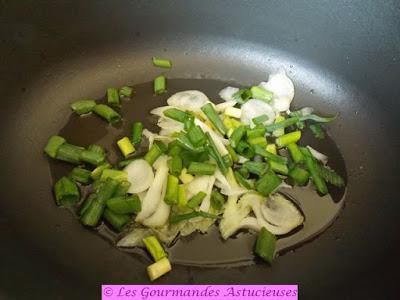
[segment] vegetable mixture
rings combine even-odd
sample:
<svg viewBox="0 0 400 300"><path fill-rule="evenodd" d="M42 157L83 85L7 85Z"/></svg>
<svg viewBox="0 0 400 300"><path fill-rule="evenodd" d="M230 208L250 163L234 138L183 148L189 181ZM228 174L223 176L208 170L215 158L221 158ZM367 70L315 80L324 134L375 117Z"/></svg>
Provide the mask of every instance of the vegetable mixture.
<svg viewBox="0 0 400 300"><path fill-rule="evenodd" d="M181 91L168 98L166 105L153 109L150 113L158 117L159 133L146 130L140 120L133 120L131 135L115 141L123 158L115 167L107 161L107 152L103 147L94 144L86 147L71 144L61 136L51 136L44 150L49 157L75 165L70 174L59 179L54 186L56 204L65 207L78 206L81 224L94 228L103 221L119 234L118 247L144 247L149 253L155 262L147 268L150 280L155 280L172 269L166 250L179 236L186 236L196 232L206 233L213 224L218 225L222 239L228 239L240 230L245 229L258 234L254 253L269 264L274 260L276 239L287 234L304 223L304 215L280 189L284 187L312 185L321 196L327 194L329 185L341 187L345 184L343 178L327 165L327 156L310 147L301 143L302 131L310 129L316 138L323 139L326 135L321 125L332 121L338 116L324 117L315 114L310 106L291 112L290 106L294 96L294 86L283 70L269 76L269 81L247 88L226 87L218 93L224 102L215 105L202 91L193 90ZM100 104L93 100L79 100L71 104L71 109L78 115L94 113L112 125L123 120L118 110L122 108L122 99L134 97L133 87L125 86L121 88L108 88L106 92L106 104ZM154 92L156 96L166 92L166 77L161 75L154 79ZM152 58L155 67L172 68L171 60ZM91 192L85 199L81 199L81 185L90 185ZM148 150L145 155L138 155L135 150L148 144Z"/></svg>

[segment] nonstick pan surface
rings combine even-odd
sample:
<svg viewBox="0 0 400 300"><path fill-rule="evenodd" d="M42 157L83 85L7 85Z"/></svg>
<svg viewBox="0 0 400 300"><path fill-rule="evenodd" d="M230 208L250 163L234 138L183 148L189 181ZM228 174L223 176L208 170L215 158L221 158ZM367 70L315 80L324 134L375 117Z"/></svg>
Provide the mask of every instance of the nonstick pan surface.
<svg viewBox="0 0 400 300"><path fill-rule="evenodd" d="M329 132L345 161L348 183L344 208L335 222L324 234L303 246L278 258L271 267L264 264L229 268L210 268L176 265L171 273L160 280L159 284L174 283L290 283L299 284L300 297L306 299L389 299L395 296L396 275L399 268L399 224L398 177L399 129L398 116L400 111L398 75L400 71L400 8L397 1L122 1L115 2L81 1L40 1L31 2L2 1L0 5L0 91L1 99L0 122L1 193L0 208L1 257L0 280L0 299L95 299L100 296L100 283L147 283L145 268L147 261L120 251L95 233L82 227L69 211L56 208L51 193L52 176L48 161L41 151L48 137L64 127L70 117L69 102L83 97L101 98L107 87L149 82L160 72L149 64L151 56L163 56L172 59L174 66L167 76L172 79L210 79L241 85L246 85L267 79L267 74L281 67L286 68L296 87L295 103L299 106L309 105L324 113L340 112L340 119L329 127ZM137 109L141 112L142 107L138 98Z"/></svg>

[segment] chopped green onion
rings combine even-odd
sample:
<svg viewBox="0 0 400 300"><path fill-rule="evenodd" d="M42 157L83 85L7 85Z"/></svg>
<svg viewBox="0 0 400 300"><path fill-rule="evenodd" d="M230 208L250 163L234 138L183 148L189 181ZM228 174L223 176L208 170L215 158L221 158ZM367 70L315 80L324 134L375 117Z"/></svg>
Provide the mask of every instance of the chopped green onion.
<svg viewBox="0 0 400 300"><path fill-rule="evenodd" d="M115 213L111 210L107 208L104 211L103 215L105 220L115 229L119 232L121 232L126 224L130 221L130 217L128 215L124 214L117 214Z"/></svg>
<svg viewBox="0 0 400 300"><path fill-rule="evenodd" d="M80 198L80 192L78 187L74 181L69 178L64 176L57 181L54 186L54 192L56 200L57 205L66 206L72 206L78 203Z"/></svg>
<svg viewBox="0 0 400 300"><path fill-rule="evenodd" d="M192 144L187 135L182 132L181 132L176 136L176 140L182 148L186 149L193 152L202 152L204 151L204 147L196 147Z"/></svg>
<svg viewBox="0 0 400 300"><path fill-rule="evenodd" d="M243 187L247 189L251 189L253 188L249 181L248 182L244 176L239 172L238 171L234 171L234 174L235 178L239 184Z"/></svg>
<svg viewBox="0 0 400 300"><path fill-rule="evenodd" d="M163 59L154 57L152 58L153 64L154 66L159 67L166 68L170 68L172 67L172 63L171 60L167 59Z"/></svg>
<svg viewBox="0 0 400 300"><path fill-rule="evenodd" d="M223 160L223 164L228 168L233 166L233 162L231 156L228 154L224 155L222 158Z"/></svg>
<svg viewBox="0 0 400 300"><path fill-rule="evenodd" d="M120 100L118 90L115 88L107 88L107 104L113 106L119 107L120 105Z"/></svg>
<svg viewBox="0 0 400 300"><path fill-rule="evenodd" d="M103 185L101 185L97 193L97 197L96 201L97 201L102 204L105 204L107 200L111 198L114 194L118 186L119 182L116 180L110 179L110 178L106 180Z"/></svg>
<svg viewBox="0 0 400 300"><path fill-rule="evenodd" d="M95 168L91 173L91 178L95 180L100 178L104 170L112 168L111 164L107 162L106 162L101 165Z"/></svg>
<svg viewBox="0 0 400 300"><path fill-rule="evenodd" d="M166 92L166 78L164 75L160 75L154 79L154 91L155 95L159 95L165 92Z"/></svg>
<svg viewBox="0 0 400 300"><path fill-rule="evenodd" d="M329 117L323 117L313 114L308 115L300 117L300 121L312 120L313 121L321 123L328 123L333 121L337 118L339 114L337 113L336 115Z"/></svg>
<svg viewBox="0 0 400 300"><path fill-rule="evenodd" d="M224 135L227 133L227 129L218 115L213 106L211 103L208 103L201 107L201 109L208 119L220 133Z"/></svg>
<svg viewBox="0 0 400 300"><path fill-rule="evenodd" d="M240 141L236 148L236 151L243 156L249 159L252 159L256 153L255 152L251 146L246 142L242 141Z"/></svg>
<svg viewBox="0 0 400 300"><path fill-rule="evenodd" d="M235 151L231 145L226 145L226 147L230 156L231 156L232 161L235 163L239 161L239 158Z"/></svg>
<svg viewBox="0 0 400 300"><path fill-rule="evenodd" d="M279 122L272 124L268 125L265 127L268 132L272 132L276 130L281 128L285 128L293 125L297 123L300 119L300 117L291 117Z"/></svg>
<svg viewBox="0 0 400 300"><path fill-rule="evenodd" d="M268 144L266 148L266 151L271 153L277 155L277 151L276 146L275 144Z"/></svg>
<svg viewBox="0 0 400 300"><path fill-rule="evenodd" d="M283 135L279 137L275 140L276 145L280 148L292 143L296 143L301 137L301 131L295 131Z"/></svg>
<svg viewBox="0 0 400 300"><path fill-rule="evenodd" d="M189 115L189 114L184 111L174 108L170 108L168 109L167 109L163 112L164 116L179 122L184 123L187 119Z"/></svg>
<svg viewBox="0 0 400 300"><path fill-rule="evenodd" d="M133 95L133 91L134 92L132 87L128 86L124 86L119 89L119 95L123 97L130 97Z"/></svg>
<svg viewBox="0 0 400 300"><path fill-rule="evenodd" d="M309 173L305 170L297 166L295 166L290 170L288 174L294 181L297 185L301 186L305 185L308 181L309 177Z"/></svg>
<svg viewBox="0 0 400 300"><path fill-rule="evenodd" d="M70 106L73 111L79 115L86 114L92 112L95 106L96 106L96 102L93 100L79 100L74 102L70 105Z"/></svg>
<svg viewBox="0 0 400 300"><path fill-rule="evenodd" d="M206 133L206 134L208 145L208 149L210 156L216 160L218 166L221 171L224 175L228 172L228 167L226 164L226 163L221 155L218 150L209 132Z"/></svg>
<svg viewBox="0 0 400 300"><path fill-rule="evenodd" d="M261 115L252 119L252 122L256 125L262 124L263 123L269 119L270 118L266 115L265 114Z"/></svg>
<svg viewBox="0 0 400 300"><path fill-rule="evenodd" d="M264 126L262 126L258 125L252 129L247 129L246 134L248 139L259 137L264 137L266 130Z"/></svg>
<svg viewBox="0 0 400 300"><path fill-rule="evenodd" d="M259 145L255 145L254 148L255 153L262 156L268 160L269 161L274 161L281 164L287 164L288 160L286 157L281 156L273 154L269 152L264 148Z"/></svg>
<svg viewBox="0 0 400 300"><path fill-rule="evenodd" d="M256 137L248 139L247 142L251 145L259 145L265 148L267 145L267 141L265 137L259 136L261 137Z"/></svg>
<svg viewBox="0 0 400 300"><path fill-rule="evenodd" d="M233 148L237 148L238 145L242 138L246 132L246 126L242 125L242 126L237 127L233 132L229 139L231 144Z"/></svg>
<svg viewBox="0 0 400 300"><path fill-rule="evenodd" d="M188 115L185 121L184 122L184 129L185 131L189 131L194 125L194 119L195 119L193 115L189 114Z"/></svg>
<svg viewBox="0 0 400 300"><path fill-rule="evenodd" d="M132 143L135 145L139 145L141 142L142 138L142 134L144 127L143 123L139 122L134 122L132 126Z"/></svg>
<svg viewBox="0 0 400 300"><path fill-rule="evenodd" d="M191 174L198 175L212 175L215 173L216 167L214 164L198 162L191 162L188 168L187 172Z"/></svg>
<svg viewBox="0 0 400 300"><path fill-rule="evenodd" d="M210 202L212 208L218 211L221 210L225 202L225 198L223 197L221 193L220 194L217 190L213 190L211 193Z"/></svg>
<svg viewBox="0 0 400 300"><path fill-rule="evenodd" d="M154 163L162 154L163 153L157 144L153 143L152 147L150 149L143 158L151 165L155 164Z"/></svg>
<svg viewBox="0 0 400 300"><path fill-rule="evenodd" d="M104 156L105 158L106 154L106 150L101 146L96 144L92 144L88 146L87 150L89 150L89 151L98 153Z"/></svg>
<svg viewBox="0 0 400 300"><path fill-rule="evenodd" d="M116 123L120 121L121 121L121 116L114 110L110 107L104 104L98 104L94 107L93 111L98 115L104 119L108 122L112 124Z"/></svg>
<svg viewBox="0 0 400 300"><path fill-rule="evenodd" d="M118 186L115 191L113 195L113 197L117 197L124 196L128 193L129 187L130 189L131 183L129 181L123 180L121 181L120 181Z"/></svg>
<svg viewBox="0 0 400 300"><path fill-rule="evenodd" d="M274 161L269 161L269 164L272 170L278 173L285 175L287 175L289 171L287 165L285 164L278 163Z"/></svg>
<svg viewBox="0 0 400 300"><path fill-rule="evenodd" d="M209 158L209 153L208 151L204 151L200 153L196 153L188 151L184 151L180 154L180 158L181 157L183 162L183 166L186 168L188 168L191 162L204 162L208 160Z"/></svg>
<svg viewBox="0 0 400 300"><path fill-rule="evenodd" d="M106 180L110 178L114 180L121 181L126 181L128 180L128 176L126 171L121 170L109 169L104 169L100 177L100 180Z"/></svg>
<svg viewBox="0 0 400 300"><path fill-rule="evenodd" d="M180 184L178 187L178 207L182 208L186 206L188 201L186 194L185 186L184 184ZM189 176L191 176L190 174Z"/></svg>
<svg viewBox="0 0 400 300"><path fill-rule="evenodd" d="M188 130L187 135L191 143L195 146L200 146L204 144L206 140L206 137L204 133L200 127L198 126L193 126Z"/></svg>
<svg viewBox="0 0 400 300"><path fill-rule="evenodd" d="M324 180L321 176L319 172L319 166L308 149L303 147L299 149L301 150L301 151L304 156L304 162L306 167L310 173L312 181L316 188L318 192L324 195L328 193L328 190L326 184Z"/></svg>
<svg viewBox="0 0 400 300"><path fill-rule="evenodd" d="M154 260L154 261L158 261L168 256L167 255L167 254L156 237L153 234L152 236L148 236L144 238L143 237L143 242L146 248Z"/></svg>
<svg viewBox="0 0 400 300"><path fill-rule="evenodd" d="M178 215L174 215L170 216L169 220L169 224L176 224L180 222L188 220L194 218L201 216L200 217L216 219L218 218L218 216L213 214L201 211L192 211L192 212L185 214Z"/></svg>
<svg viewBox="0 0 400 300"><path fill-rule="evenodd" d="M248 179L250 175L249 170L247 168L242 165L238 170L237 172L238 172L246 179Z"/></svg>
<svg viewBox="0 0 400 300"><path fill-rule="evenodd" d="M140 212L141 210L141 202L138 196L136 195L130 195L128 196L124 196L114 197L107 200L106 204L109 209L115 213L120 214L130 214L134 213L136 214Z"/></svg>
<svg viewBox="0 0 400 300"><path fill-rule="evenodd" d="M343 187L345 184L344 179L333 170L330 169L324 166L319 166L319 173L322 178L327 182L337 187Z"/></svg>
<svg viewBox="0 0 400 300"><path fill-rule="evenodd" d="M147 272L150 280L153 281L157 279L170 271L171 271L172 268L169 260L166 257L154 263L147 267Z"/></svg>
<svg viewBox="0 0 400 300"><path fill-rule="evenodd" d="M264 196L267 196L277 189L282 182L282 179L280 178L275 174L271 171L268 171L265 175L255 182L255 187L258 192Z"/></svg>
<svg viewBox="0 0 400 300"><path fill-rule="evenodd" d="M83 150L84 152L84 148L66 143L63 143L58 149L56 156L57 159L75 164L81 164L80 157Z"/></svg>
<svg viewBox="0 0 400 300"><path fill-rule="evenodd" d="M264 101L268 103L272 100L273 94L273 93L259 86L254 86L250 88L250 91L252 95L252 98Z"/></svg>
<svg viewBox="0 0 400 300"><path fill-rule="evenodd" d="M128 137L124 137L116 142L121 151L124 156L125 157L126 157L131 154L135 152L135 149L133 145Z"/></svg>
<svg viewBox="0 0 400 300"><path fill-rule="evenodd" d="M179 176L181 173L183 167L183 163L181 157L177 156L173 156L168 160L169 170L170 168L170 173L176 176Z"/></svg>
<svg viewBox="0 0 400 300"><path fill-rule="evenodd" d="M81 217L81 221L84 225L92 227L95 227L98 223L100 219L103 214L105 206L105 203L101 203L98 201L96 196L88 205L88 206L82 213Z"/></svg>
<svg viewBox="0 0 400 300"><path fill-rule="evenodd" d="M79 214L81 216L85 213L91 204L96 198L97 197L95 193L93 193L89 195L83 204L82 208L80 209Z"/></svg>
<svg viewBox="0 0 400 300"><path fill-rule="evenodd" d="M48 141L44 149L44 152L49 156L53 158L56 158L58 150L66 141L63 137L59 136L51 136Z"/></svg>
<svg viewBox="0 0 400 300"><path fill-rule="evenodd" d="M74 181L79 182L83 184L89 184L91 181L91 171L82 168L76 167L71 171L70 176Z"/></svg>
<svg viewBox="0 0 400 300"><path fill-rule="evenodd" d="M316 138L321 139L325 138L325 134L320 124L311 124L309 127L312 132Z"/></svg>
<svg viewBox="0 0 400 300"><path fill-rule="evenodd" d="M276 241L276 236L271 233L264 227L262 227L258 235L255 248L255 253L261 258L265 261L271 264L273 260L275 255Z"/></svg>
<svg viewBox="0 0 400 300"><path fill-rule="evenodd" d="M105 160L105 156L104 155L97 152L95 152L87 150L83 150L80 155L80 161L84 162L97 166L103 164Z"/></svg>
<svg viewBox="0 0 400 300"><path fill-rule="evenodd" d="M168 175L167 185L166 190L164 201L169 205L176 204L178 200L178 190L179 180L176 176L170 175Z"/></svg>
<svg viewBox="0 0 400 300"><path fill-rule="evenodd" d="M285 134L285 128L280 128L273 131L272 135L276 137L277 137L281 136ZM278 115L275 119L274 123L278 123L285 120L285 117L280 115Z"/></svg>
<svg viewBox="0 0 400 300"><path fill-rule="evenodd" d="M190 199L187 204L188 207L193 209L199 206L203 200L207 195L206 193L201 191L202 192L199 192Z"/></svg>
<svg viewBox="0 0 400 300"><path fill-rule="evenodd" d="M180 154L182 150L182 147L180 145L178 141L174 140L168 144L168 155L171 156L175 156Z"/></svg>
<svg viewBox="0 0 400 300"><path fill-rule="evenodd" d="M131 158L119 161L118 163L118 167L121 168L123 168L130 164L131 162L137 159L142 158L140 157L133 157Z"/></svg>
<svg viewBox="0 0 400 300"><path fill-rule="evenodd" d="M250 173L260 176L264 175L269 169L270 168L268 164L267 163L251 161L246 161L243 165L243 167L247 169Z"/></svg>
<svg viewBox="0 0 400 300"><path fill-rule="evenodd" d="M295 163L298 163L304 160L304 157L302 153L296 143L291 143L287 145L287 147L292 158Z"/></svg>

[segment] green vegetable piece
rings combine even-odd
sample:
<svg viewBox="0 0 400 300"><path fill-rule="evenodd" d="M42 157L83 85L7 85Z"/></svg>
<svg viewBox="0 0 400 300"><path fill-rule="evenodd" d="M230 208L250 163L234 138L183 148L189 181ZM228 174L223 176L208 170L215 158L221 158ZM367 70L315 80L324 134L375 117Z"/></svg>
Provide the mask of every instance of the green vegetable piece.
<svg viewBox="0 0 400 300"><path fill-rule="evenodd" d="M249 171L251 173L260 176L264 175L270 168L268 164L263 162L247 161L243 164L243 167Z"/></svg>
<svg viewBox="0 0 400 300"><path fill-rule="evenodd" d="M96 197L97 197L95 193L91 193L93 194L89 194L89 195L84 202L81 208L80 209L79 215L82 216L87 210Z"/></svg>
<svg viewBox="0 0 400 300"><path fill-rule="evenodd" d="M183 163L181 157L177 156L173 156L168 160L168 164L170 171L170 173L175 176L179 176L181 172L183 167Z"/></svg>
<svg viewBox="0 0 400 300"><path fill-rule="evenodd" d="M261 100L265 102L270 103L272 99L273 95L273 93L259 86L254 86L250 88L250 89L252 96L252 98Z"/></svg>
<svg viewBox="0 0 400 300"><path fill-rule="evenodd" d="M132 214L132 213L136 214L140 212L141 210L141 202L138 196L136 195L130 195L128 196L120 196L111 198L107 200L106 205L110 210L117 214Z"/></svg>
<svg viewBox="0 0 400 300"><path fill-rule="evenodd" d="M200 146L204 144L206 140L206 136L202 130L199 126L193 126L188 130L187 135L191 143L195 146Z"/></svg>
<svg viewBox="0 0 400 300"><path fill-rule="evenodd" d="M74 102L70 105L70 106L73 111L79 115L86 114L92 112L95 106L96 106L96 102L93 100L79 100Z"/></svg>
<svg viewBox="0 0 400 300"><path fill-rule="evenodd" d="M110 210L111 209L106 208L104 211L103 215L105 220L118 232L121 232L125 226L130 220L130 219L129 215L123 214L117 214Z"/></svg>
<svg viewBox="0 0 400 300"><path fill-rule="evenodd" d="M201 211L193 211L191 212L186 214L176 215L171 215L169 219L169 224L176 224L180 222L184 221L201 216L201 217L208 218L216 219L219 217L216 215L212 214Z"/></svg>
<svg viewBox="0 0 400 300"><path fill-rule="evenodd" d="M53 158L56 158L57 153L59 149L66 141L63 137L59 136L51 136L48 141L44 149L44 152L49 156Z"/></svg>
<svg viewBox="0 0 400 300"><path fill-rule="evenodd" d="M214 164L197 162L191 162L189 166L187 171L189 174L200 175L212 175L215 173L216 167Z"/></svg>
<svg viewBox="0 0 400 300"><path fill-rule="evenodd" d="M319 166L319 173L322 178L327 182L337 187L342 187L346 184L345 183L344 179L333 170L330 169L324 166Z"/></svg>
<svg viewBox="0 0 400 300"><path fill-rule="evenodd" d="M142 139L142 134L144 127L143 123L139 122L134 122L132 126L132 142L134 145L138 145L141 143Z"/></svg>
<svg viewBox="0 0 400 300"><path fill-rule="evenodd" d="M305 185L308 181L309 177L309 173L305 170L297 166L295 166L290 170L288 174L294 181L297 185L301 186Z"/></svg>
<svg viewBox="0 0 400 300"><path fill-rule="evenodd" d="M209 120L219 132L223 135L224 135L227 133L227 129L218 115L213 106L211 103L208 103L201 107L201 109L205 115L206 115Z"/></svg>
<svg viewBox="0 0 400 300"><path fill-rule="evenodd" d="M210 202L212 208L218 211L221 210L225 202L225 199L222 194L217 191L218 190L213 190L211 194Z"/></svg>
<svg viewBox="0 0 400 300"><path fill-rule="evenodd" d="M170 109L166 109L163 113L165 117L172 119L179 122L184 123L190 115L187 113L181 110L174 108L168 108Z"/></svg>
<svg viewBox="0 0 400 300"><path fill-rule="evenodd" d="M203 200L207 195L205 192L199 192L195 195L189 200L187 205L188 207L193 209L199 206Z"/></svg>
<svg viewBox="0 0 400 300"><path fill-rule="evenodd" d="M122 180L124 181L120 181L113 195L113 197L127 196L126 195L131 185L132 184L128 181Z"/></svg>
<svg viewBox="0 0 400 300"><path fill-rule="evenodd" d="M216 161L219 168L224 175L227 174L229 166L219 152L209 132L206 133L207 143L208 144L207 148L210 155Z"/></svg>
<svg viewBox="0 0 400 300"><path fill-rule="evenodd" d="M265 261L271 264L273 260L275 255L276 241L276 236L271 233L264 227L262 227L262 228L258 235L255 248L255 253L261 258Z"/></svg>
<svg viewBox="0 0 400 300"><path fill-rule="evenodd" d="M166 92L167 90L166 91L167 86L166 82L166 78L164 75L160 75L154 79L154 91L155 95L159 95Z"/></svg>
<svg viewBox="0 0 400 300"><path fill-rule="evenodd" d="M108 105L119 107L121 106L118 90L115 88L108 88L107 91L107 101Z"/></svg>
<svg viewBox="0 0 400 300"><path fill-rule="evenodd" d="M153 235L151 236L149 236L143 239L143 243L145 244L146 248L147 249L154 260L154 261L158 261L162 259L163 258L167 257L167 254L156 237Z"/></svg>
<svg viewBox="0 0 400 300"><path fill-rule="evenodd" d="M89 184L91 181L91 171L78 167L76 167L71 171L70 176L75 182L78 182L84 184Z"/></svg>
<svg viewBox="0 0 400 300"><path fill-rule="evenodd" d="M282 179L280 178L275 174L271 171L268 171L267 173L263 175L260 179L256 181L255 186L256 190L261 194L264 196L268 196L269 195L282 183Z"/></svg>
<svg viewBox="0 0 400 300"><path fill-rule="evenodd" d="M104 181L110 178L119 181L126 181L128 180L127 173L126 171L113 169L104 169L99 179Z"/></svg>
<svg viewBox="0 0 400 300"><path fill-rule="evenodd" d="M262 124L263 123L269 119L270 118L266 115L265 114L261 115L252 119L252 122L256 125Z"/></svg>
<svg viewBox="0 0 400 300"><path fill-rule="evenodd" d="M262 156L269 161L274 161L280 164L286 164L288 163L288 159L285 157L274 154L267 151L266 149L259 145L255 145L254 148L255 153Z"/></svg>
<svg viewBox="0 0 400 300"><path fill-rule="evenodd" d="M312 181L317 190L320 194L324 195L328 193L328 189L324 180L320 175L319 166L310 152L307 148L301 147L300 150L304 156L305 160L304 159L304 163L307 169L310 173Z"/></svg>
<svg viewBox="0 0 400 300"><path fill-rule="evenodd" d="M250 139L260 137L264 137L266 130L264 126L259 126L259 125L251 129L247 129L246 134L248 139Z"/></svg>
<svg viewBox="0 0 400 300"><path fill-rule="evenodd" d="M97 167L91 172L91 176L93 180L99 179L101 176L104 170L112 168L111 164L107 162L104 163Z"/></svg>
<svg viewBox="0 0 400 300"><path fill-rule="evenodd" d="M186 194L186 192L184 184L180 184L178 187L178 207L182 208L186 206L188 201Z"/></svg>
<svg viewBox="0 0 400 300"><path fill-rule="evenodd" d="M235 151L231 145L226 145L227 151L228 149L229 155L230 155L233 162L236 163L239 161L239 158Z"/></svg>
<svg viewBox="0 0 400 300"><path fill-rule="evenodd" d="M122 118L121 117L117 112L110 107L104 104L97 104L94 108L93 110L96 114L104 119L109 123L112 124L114 124L121 121Z"/></svg>
<svg viewBox="0 0 400 300"><path fill-rule="evenodd" d="M181 147L192 152L198 152L196 153L203 152L204 152L204 147L195 147L191 142L187 135L182 132L179 132L176 137L176 141L178 142Z"/></svg>
<svg viewBox="0 0 400 300"><path fill-rule="evenodd" d="M54 188L54 192L56 200L57 205L68 207L72 206L78 203L80 198L80 192L78 187L74 181L69 178L64 176L55 183Z"/></svg>
<svg viewBox="0 0 400 300"><path fill-rule="evenodd" d="M231 144L233 148L237 148L238 145L242 138L246 132L246 126L242 125L242 126L237 127L233 132L229 139Z"/></svg>
<svg viewBox="0 0 400 300"><path fill-rule="evenodd" d="M287 146L288 144L295 143L301 138L301 131L295 131L283 135L279 137L275 140L276 145L280 148Z"/></svg>
<svg viewBox="0 0 400 300"><path fill-rule="evenodd" d="M65 161L74 164L81 164L80 157L83 150L84 152L84 148L73 145L66 143L64 143L59 147L57 152L56 157L59 160Z"/></svg>
<svg viewBox="0 0 400 300"><path fill-rule="evenodd" d="M104 156L105 158L106 154L106 150L101 146L96 144L92 144L88 146L87 150L93 152L98 153Z"/></svg>
<svg viewBox="0 0 400 300"><path fill-rule="evenodd" d="M267 131L272 133L274 131L278 129L285 128L296 124L300 119L300 117L291 117L279 122L272 124L268 125L265 127Z"/></svg>
<svg viewBox="0 0 400 300"><path fill-rule="evenodd" d="M119 182L116 180L109 178L103 183L105 184L101 185L97 193L97 197L96 201L97 201L102 204L106 204L106 201L111 198L114 194L118 186Z"/></svg>
<svg viewBox="0 0 400 300"><path fill-rule="evenodd" d="M103 214L105 207L105 203L101 203L98 201L96 196L94 199L90 201L87 208L82 212L81 219L82 224L86 225L87 226L94 227L98 224L100 219Z"/></svg>
<svg viewBox="0 0 400 300"><path fill-rule="evenodd" d="M153 57L152 60L154 66L159 67L166 68L170 68L172 67L172 63L171 60L167 59L163 59L155 57Z"/></svg>
<svg viewBox="0 0 400 300"><path fill-rule="evenodd" d="M122 97L128 97L128 98L132 96L134 91L132 87L128 86L124 86L119 89L119 96Z"/></svg>
<svg viewBox="0 0 400 300"><path fill-rule="evenodd" d="M287 149L288 149L293 161L296 163L302 162L304 159L304 157L302 153L296 143L291 143L287 145Z"/></svg>
<svg viewBox="0 0 400 300"><path fill-rule="evenodd" d="M316 138L320 139L324 139L325 138L325 134L320 124L311 124L309 127L312 132Z"/></svg>
<svg viewBox="0 0 400 300"><path fill-rule="evenodd" d="M156 143L153 143L152 147L150 149L143 158L151 165L153 165L156 160L161 156L163 152L162 151Z"/></svg>
<svg viewBox="0 0 400 300"><path fill-rule="evenodd" d="M234 174L235 178L239 184L243 187L247 189L251 189L254 187L249 183L251 182L247 181L245 177L238 171L234 171Z"/></svg>
<svg viewBox="0 0 400 300"><path fill-rule="evenodd" d="M104 163L105 161L105 157L104 155L97 152L95 152L87 150L83 150L80 154L80 161L88 163L93 165L98 166Z"/></svg>
<svg viewBox="0 0 400 300"><path fill-rule="evenodd" d="M269 161L269 164L272 170L276 172L284 175L288 175L289 170L288 169L287 165L275 162L276 161Z"/></svg>
<svg viewBox="0 0 400 300"><path fill-rule="evenodd" d="M176 176L170 175L168 175L167 186L164 200L168 205L176 204L178 200L178 190L179 180Z"/></svg>

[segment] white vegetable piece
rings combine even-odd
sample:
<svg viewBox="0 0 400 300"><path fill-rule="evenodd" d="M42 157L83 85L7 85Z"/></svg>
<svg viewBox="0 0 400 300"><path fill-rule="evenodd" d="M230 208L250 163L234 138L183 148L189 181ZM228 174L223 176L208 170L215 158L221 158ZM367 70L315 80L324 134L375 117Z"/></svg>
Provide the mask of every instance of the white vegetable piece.
<svg viewBox="0 0 400 300"><path fill-rule="evenodd" d="M166 188L166 184L165 184L162 195L161 196L161 200L154 214L153 214L148 218L143 221L142 224L149 227L154 228L162 227L163 226L167 223L171 208L164 200Z"/></svg>
<svg viewBox="0 0 400 300"><path fill-rule="evenodd" d="M168 136L165 136L153 133L150 131L146 129L143 130L143 135L148 139L149 145L149 150L153 144L155 140L159 140L161 141L168 142L172 141L172 138Z"/></svg>
<svg viewBox="0 0 400 300"><path fill-rule="evenodd" d="M169 106L160 106L162 107L158 107L151 110L150 113L151 114L161 117L165 117L166 118L164 115L164 111L171 108L175 108L177 107Z"/></svg>
<svg viewBox="0 0 400 300"><path fill-rule="evenodd" d="M159 205L160 201L163 201L162 196L167 180L168 173L167 158L166 156L162 156L162 158L159 158L160 162L159 163L159 167L156 172L154 180L152 184L147 192L145 197L142 202L142 209L136 217L136 222L141 222L153 214Z"/></svg>
<svg viewBox="0 0 400 300"><path fill-rule="evenodd" d="M152 234L152 232L150 229L140 228L136 228L130 232L117 242L117 247L144 247L143 238L144 238Z"/></svg>
<svg viewBox="0 0 400 300"><path fill-rule="evenodd" d="M202 201L199 208L200 211L208 212L210 208L210 201L212 189L214 185L215 181L215 176L210 176L207 188L207 189L203 191L207 194L206 195Z"/></svg>
<svg viewBox="0 0 400 300"><path fill-rule="evenodd" d="M188 199L189 199L195 195L200 192L206 192L208 188L212 176L204 175L197 175L199 176L195 176L194 180L193 180L188 184L186 186L186 195Z"/></svg>
<svg viewBox="0 0 400 300"><path fill-rule="evenodd" d="M172 270L172 268L169 260L167 260L169 259L165 257L147 267L147 269L148 275L150 280L153 281L167 273Z"/></svg>
<svg viewBox="0 0 400 300"><path fill-rule="evenodd" d="M227 178L221 172L218 168L217 168L214 175L216 177L215 186L216 186L221 189L220 193L229 196L239 196L247 192L248 192L248 190L236 184L232 185ZM226 174L229 176L233 176L233 174ZM229 173L233 172L230 168Z"/></svg>
<svg viewBox="0 0 400 300"><path fill-rule="evenodd" d="M220 232L223 239L227 239L236 232L236 231L240 229L241 223L248 215L251 210L250 206L245 203L237 203L238 196L229 196L225 206L224 214L219 226ZM246 228L248 227L243 227Z"/></svg>
<svg viewBox="0 0 400 300"><path fill-rule="evenodd" d="M183 130L184 128L183 123L167 118L162 117L158 119L157 126L161 128L162 129L166 129L176 131L178 132Z"/></svg>
<svg viewBox="0 0 400 300"><path fill-rule="evenodd" d="M294 228L298 226L304 222L304 218L295 205L289 200L285 198L282 194L276 193L277 194L270 195L261 206L261 211L264 218L270 223L277 226L290 228Z"/></svg>
<svg viewBox="0 0 400 300"><path fill-rule="evenodd" d="M241 106L241 122L247 125L250 125L251 128L255 127L255 125L252 120L252 119L262 115L266 115L268 118L263 124L268 125L273 123L275 119L275 113L273 109L270 105L263 101L255 99L251 99L245 103Z"/></svg>
<svg viewBox="0 0 400 300"><path fill-rule="evenodd" d="M237 102L235 101L229 101L221 103L215 105L215 110L220 113L225 111L226 109L230 107L234 107L235 106Z"/></svg>
<svg viewBox="0 0 400 300"><path fill-rule="evenodd" d="M239 88L229 86L223 89L219 92L219 96L224 100L226 101L230 101L234 100L233 97L233 95L239 91Z"/></svg>
<svg viewBox="0 0 400 300"><path fill-rule="evenodd" d="M307 147L311 153L314 158L322 162L323 164L327 164L328 160L328 156L316 150L310 146L307 146Z"/></svg>
<svg viewBox="0 0 400 300"><path fill-rule="evenodd" d="M188 90L186 91L182 91L175 94L170 97L167 101L168 105L181 109L194 112L198 112L201 111L201 107L208 103L209 101L208 97L203 93L199 91L195 90Z"/></svg>
<svg viewBox="0 0 400 300"><path fill-rule="evenodd" d="M240 119L242 113L241 109L233 107L229 107L225 109L224 114L228 116Z"/></svg>
<svg viewBox="0 0 400 300"><path fill-rule="evenodd" d="M139 193L144 191L148 189L154 180L154 173L152 168L146 160L142 159L138 159L133 161L123 169L127 172L128 181L132 184L129 188L128 193Z"/></svg>
<svg viewBox="0 0 400 300"><path fill-rule="evenodd" d="M262 82L258 85L273 93L273 102L272 104L275 110L279 112L287 111L290 107L290 103L291 103L294 97L294 87L293 83L290 79L286 74L283 68L276 73L269 76L268 82Z"/></svg>

